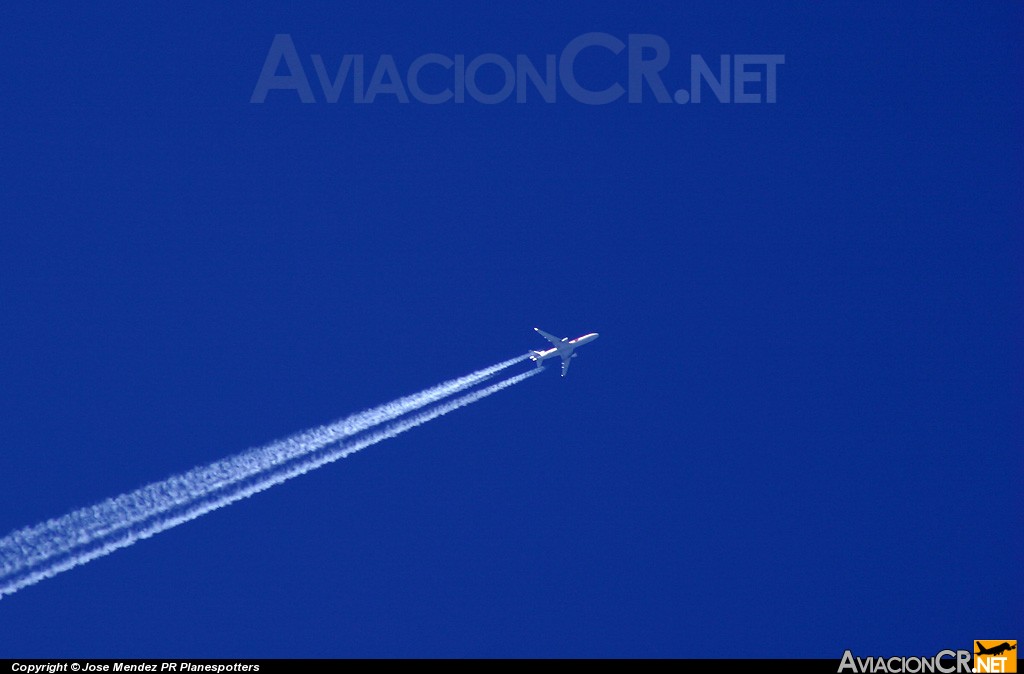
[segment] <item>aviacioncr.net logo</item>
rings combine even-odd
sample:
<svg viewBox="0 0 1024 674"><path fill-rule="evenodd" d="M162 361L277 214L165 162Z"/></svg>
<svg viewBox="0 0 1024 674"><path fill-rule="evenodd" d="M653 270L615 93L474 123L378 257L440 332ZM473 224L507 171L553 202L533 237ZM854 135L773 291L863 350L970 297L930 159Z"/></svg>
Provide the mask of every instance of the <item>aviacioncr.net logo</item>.
<svg viewBox="0 0 1024 674"><path fill-rule="evenodd" d="M508 57L491 52L478 55L427 53L403 62L392 55L347 54L325 58L318 53L302 59L290 34L275 34L249 102L264 103L272 90L288 91L273 96L308 103L350 101L359 105L384 100L437 104L474 102L491 105L513 100L522 104L534 99L555 104L559 89L573 100L588 105L602 105L626 99L629 103L700 103L709 92L721 103L775 103L777 99L777 68L786 62L783 54L721 54L714 57L691 54L689 58L689 78L669 67L671 51L665 38L652 34L629 34L626 41L608 33L596 32L581 34L564 45L559 54L545 54L540 58L523 54Z"/></svg>
<svg viewBox="0 0 1024 674"><path fill-rule="evenodd" d="M849 649L844 652L837 673L842 674L848 672L854 674L933 674L972 673L971 661L972 653L966 650L953 650L945 649L931 657L915 656L895 656L889 657L875 656L857 657Z"/></svg>

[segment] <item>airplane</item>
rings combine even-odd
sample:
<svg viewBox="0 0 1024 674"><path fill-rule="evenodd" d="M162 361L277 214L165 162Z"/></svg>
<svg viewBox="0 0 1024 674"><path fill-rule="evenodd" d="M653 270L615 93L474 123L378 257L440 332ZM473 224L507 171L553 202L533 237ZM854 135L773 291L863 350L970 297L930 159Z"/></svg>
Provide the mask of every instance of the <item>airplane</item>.
<svg viewBox="0 0 1024 674"><path fill-rule="evenodd" d="M532 350L529 358L537 363L537 367L541 367L544 360L558 355L562 360L561 376L565 377L572 359L578 355L574 351L577 347L590 342L598 338L598 333L589 333L571 340L567 338L560 339L540 329L535 327L535 331L552 343L553 348L542 350Z"/></svg>
<svg viewBox="0 0 1024 674"><path fill-rule="evenodd" d="M980 641L976 643L978 650L975 654L980 655L1000 655L1006 651L1015 649L1017 645L1011 645L1007 641L995 646L986 648Z"/></svg>

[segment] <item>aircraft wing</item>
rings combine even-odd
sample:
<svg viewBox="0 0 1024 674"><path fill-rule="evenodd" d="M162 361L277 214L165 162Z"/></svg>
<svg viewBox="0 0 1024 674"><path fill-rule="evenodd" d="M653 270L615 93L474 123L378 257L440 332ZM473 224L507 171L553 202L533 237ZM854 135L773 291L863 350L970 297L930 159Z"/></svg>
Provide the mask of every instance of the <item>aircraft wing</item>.
<svg viewBox="0 0 1024 674"><path fill-rule="evenodd" d="M540 329L535 327L535 331L537 332L546 339L550 342L557 347L562 344L562 340Z"/></svg>
<svg viewBox="0 0 1024 674"><path fill-rule="evenodd" d="M561 376L565 377L568 370L572 359L572 354L567 356L562 356L562 363Z"/></svg>

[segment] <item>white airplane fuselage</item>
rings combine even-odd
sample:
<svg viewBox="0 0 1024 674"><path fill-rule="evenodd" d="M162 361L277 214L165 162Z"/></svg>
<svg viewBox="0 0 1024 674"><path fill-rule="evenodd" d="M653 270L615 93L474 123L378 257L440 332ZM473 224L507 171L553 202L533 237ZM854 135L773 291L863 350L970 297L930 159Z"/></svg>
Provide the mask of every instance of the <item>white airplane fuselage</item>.
<svg viewBox="0 0 1024 674"><path fill-rule="evenodd" d="M576 357L575 348L593 341L599 337L598 333L589 333L571 340L567 338L559 340L537 328L533 329L553 343L553 348L532 351L530 358L540 367L544 360L558 356L563 360L562 377L567 372L569 359Z"/></svg>

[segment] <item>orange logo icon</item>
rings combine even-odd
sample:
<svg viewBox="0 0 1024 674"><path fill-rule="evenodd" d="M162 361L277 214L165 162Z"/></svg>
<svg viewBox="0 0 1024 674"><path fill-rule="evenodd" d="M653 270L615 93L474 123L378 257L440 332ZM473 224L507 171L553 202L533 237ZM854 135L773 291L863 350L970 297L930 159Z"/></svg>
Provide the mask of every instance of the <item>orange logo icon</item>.
<svg viewBox="0 0 1024 674"><path fill-rule="evenodd" d="M1017 640L975 640L974 645L974 660L973 671L980 674L993 672L1004 673L1017 672Z"/></svg>

